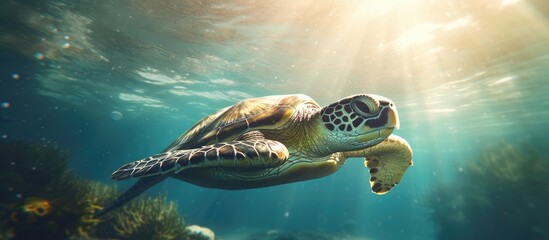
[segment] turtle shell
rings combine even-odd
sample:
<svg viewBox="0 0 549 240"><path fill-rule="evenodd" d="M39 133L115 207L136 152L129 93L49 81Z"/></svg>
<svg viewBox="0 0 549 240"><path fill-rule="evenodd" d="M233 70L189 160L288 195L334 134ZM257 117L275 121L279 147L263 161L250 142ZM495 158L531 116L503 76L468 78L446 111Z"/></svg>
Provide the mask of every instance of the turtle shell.
<svg viewBox="0 0 549 240"><path fill-rule="evenodd" d="M165 151L169 151L194 148L214 143L234 140L243 134L252 130L265 129L275 129L279 128L287 123L297 111L299 105L306 103L313 103L317 105L315 101L308 96L299 94L300 95L280 95L257 98L246 99L232 106L220 110L214 114L206 117L197 123L169 146Z"/></svg>

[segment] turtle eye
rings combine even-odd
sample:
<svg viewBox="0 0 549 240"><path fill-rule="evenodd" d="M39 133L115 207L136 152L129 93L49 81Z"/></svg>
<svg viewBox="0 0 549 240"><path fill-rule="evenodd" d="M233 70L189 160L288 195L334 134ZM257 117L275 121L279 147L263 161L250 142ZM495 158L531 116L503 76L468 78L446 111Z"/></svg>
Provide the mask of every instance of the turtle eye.
<svg viewBox="0 0 549 240"><path fill-rule="evenodd" d="M369 106L368 108L367 104L361 101L355 103L356 108L363 113L365 113L369 114L371 112Z"/></svg>
<svg viewBox="0 0 549 240"><path fill-rule="evenodd" d="M379 108L379 102L373 99L366 97L365 98L357 99L351 103L352 108L360 115L363 116L370 116L374 115L378 112Z"/></svg>

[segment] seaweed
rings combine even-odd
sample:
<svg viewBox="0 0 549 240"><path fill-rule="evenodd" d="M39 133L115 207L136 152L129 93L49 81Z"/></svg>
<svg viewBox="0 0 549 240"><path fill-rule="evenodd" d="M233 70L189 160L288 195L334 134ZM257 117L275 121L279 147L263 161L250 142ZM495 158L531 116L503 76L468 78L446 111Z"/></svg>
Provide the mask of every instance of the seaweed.
<svg viewBox="0 0 549 240"><path fill-rule="evenodd" d="M110 213L106 219L92 219L93 213L112 200L119 194L115 187L85 179L80 178L68 168L69 154L52 145L15 141L13 142L0 142L0 239L204 239L186 230L186 225L183 219L177 212L177 204L166 200L166 196L148 197L139 197L120 210Z"/></svg>
<svg viewBox="0 0 549 240"><path fill-rule="evenodd" d="M57 198L66 193L76 191L77 185L72 184L75 180L73 175L69 173L67 169L68 161L68 153L61 151L55 146L33 143L27 143L18 141L12 142L4 142L0 144L0 197L3 202L14 202L27 196L40 195L46 198Z"/></svg>
<svg viewBox="0 0 549 240"><path fill-rule="evenodd" d="M549 211L549 207L546 203L549 198L549 160L547 155L542 156L528 146L520 146L503 143L496 146L489 147L479 155L478 159L473 159L465 164L459 177L459 182L454 184L439 184L434 187L428 200L429 206L433 209L432 218L438 225L438 239L549 239L549 222L546 215Z"/></svg>
<svg viewBox="0 0 549 240"><path fill-rule="evenodd" d="M13 142L1 142L0 147L0 196L0 214L3 218L1 230L10 230L13 239L63 239L66 235L79 232L79 226L81 222L81 216L85 211L85 202L73 200L82 198L86 190L86 185L82 184L82 180L77 179L75 175L68 170L68 153L60 150L55 146L36 143L29 143L18 141ZM35 203L34 199L39 199L51 206L51 213L43 216L36 216L34 221L24 221L24 215L33 213L20 210L27 209Z"/></svg>
<svg viewBox="0 0 549 240"><path fill-rule="evenodd" d="M177 204L173 202L167 202L165 196L155 197L139 198L129 204L118 211L112 212L112 226L119 236L123 239L164 240L181 239L181 237L187 235L186 226L184 221L177 212Z"/></svg>

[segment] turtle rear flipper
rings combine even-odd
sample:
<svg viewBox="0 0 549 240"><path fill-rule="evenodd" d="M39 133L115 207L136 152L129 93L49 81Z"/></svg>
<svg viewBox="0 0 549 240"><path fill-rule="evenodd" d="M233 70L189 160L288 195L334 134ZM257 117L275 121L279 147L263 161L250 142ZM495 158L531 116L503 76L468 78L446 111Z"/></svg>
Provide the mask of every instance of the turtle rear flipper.
<svg viewBox="0 0 549 240"><path fill-rule="evenodd" d="M367 150L364 165L368 168L371 175L370 181L372 192L381 195L386 193L392 189L395 185L399 183L405 172L409 166L412 166L412 151L410 146L407 141L400 137L392 134L391 136L379 144Z"/></svg>
<svg viewBox="0 0 549 240"><path fill-rule="evenodd" d="M107 205L102 209L94 213L93 218L99 218L128 202L136 197L146 190L162 181L168 177L166 176L158 175L156 176L141 178L129 189L127 190L121 195Z"/></svg>
<svg viewBox="0 0 549 240"><path fill-rule="evenodd" d="M220 167L232 168L253 169L269 168L281 165L288 160L289 153L286 147L281 143L277 141L261 139L263 140L252 140L224 142L193 149L169 151L127 164L121 167L112 174L111 178L117 180L150 176L169 173L177 173L189 168L197 168Z"/></svg>

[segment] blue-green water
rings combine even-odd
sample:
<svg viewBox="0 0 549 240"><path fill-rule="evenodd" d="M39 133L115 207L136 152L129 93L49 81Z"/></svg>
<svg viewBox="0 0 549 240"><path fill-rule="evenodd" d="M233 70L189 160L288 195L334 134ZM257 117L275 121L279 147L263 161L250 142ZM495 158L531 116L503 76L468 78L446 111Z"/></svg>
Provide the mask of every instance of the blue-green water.
<svg viewBox="0 0 549 240"><path fill-rule="evenodd" d="M0 133L3 142L16 139L54 143L71 152L71 168L81 176L126 188L133 182L111 182L108 177L119 165L158 153L197 121L219 109L247 98L269 95L305 93L324 105L351 94L373 93L393 99L399 110L401 128L394 132L409 141L414 151L414 165L395 189L381 197L369 191L368 173L361 159L350 159L339 172L322 179L254 190L229 191L202 188L175 180L166 181L147 192L150 196L167 192L168 199L178 201L180 212L188 223L210 227L223 239L239 239L252 233L271 229L340 232L349 222L356 225L358 235L370 239L435 239L440 226L431 216L433 211L427 200L435 183L459 183L467 163L475 161L488 145L510 143L519 148L525 144L542 154L549 143L549 4L542 0L435 1L324 1L179 1L10 1L0 2Z"/></svg>

